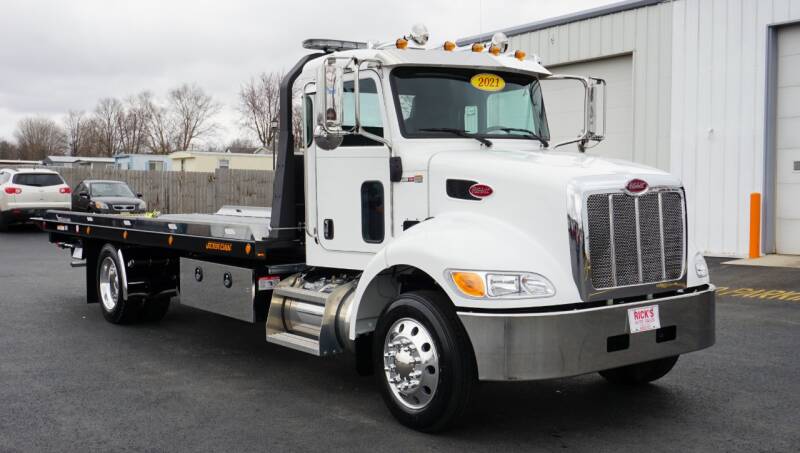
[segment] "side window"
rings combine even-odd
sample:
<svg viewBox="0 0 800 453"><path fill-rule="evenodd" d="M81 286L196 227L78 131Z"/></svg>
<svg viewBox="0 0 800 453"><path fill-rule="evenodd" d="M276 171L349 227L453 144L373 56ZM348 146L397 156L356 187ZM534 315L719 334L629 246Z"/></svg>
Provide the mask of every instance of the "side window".
<svg viewBox="0 0 800 453"><path fill-rule="evenodd" d="M385 233L384 214L384 191L383 184L379 181L365 181L361 187L361 204L362 226L362 236L365 242L372 243L379 243L383 242Z"/></svg>
<svg viewBox="0 0 800 453"><path fill-rule="evenodd" d="M366 131L378 136L383 137L382 113L381 105L375 81L370 78L360 79L359 89L360 103L360 113L361 125ZM352 128L355 124L355 104L354 81L344 81L343 112L343 126L346 128ZM342 146L380 146L380 143L359 135L346 135L343 140Z"/></svg>

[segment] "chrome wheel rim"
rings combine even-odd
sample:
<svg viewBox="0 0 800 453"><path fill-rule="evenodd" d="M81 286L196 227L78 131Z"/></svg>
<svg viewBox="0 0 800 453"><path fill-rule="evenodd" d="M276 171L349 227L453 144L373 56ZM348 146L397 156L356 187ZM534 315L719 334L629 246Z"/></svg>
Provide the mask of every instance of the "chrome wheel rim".
<svg viewBox="0 0 800 453"><path fill-rule="evenodd" d="M401 318L392 325L385 338L383 355L384 359L384 369L388 385L396 401L408 409L419 410L427 406L434 398L439 380L439 355L430 332L418 321L411 318Z"/></svg>
<svg viewBox="0 0 800 453"><path fill-rule="evenodd" d="M99 279L99 285L101 301L105 309L110 312L115 308L118 302L119 294L119 283L117 267L115 261L110 257L106 257L101 264Z"/></svg>

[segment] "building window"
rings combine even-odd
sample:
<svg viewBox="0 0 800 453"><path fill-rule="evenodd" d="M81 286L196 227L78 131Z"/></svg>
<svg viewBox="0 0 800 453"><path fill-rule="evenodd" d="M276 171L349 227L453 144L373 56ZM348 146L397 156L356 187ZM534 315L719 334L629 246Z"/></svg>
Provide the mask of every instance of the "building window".
<svg viewBox="0 0 800 453"><path fill-rule="evenodd" d="M220 161L219 159L219 169L229 169L230 167L229 160L225 159L221 159Z"/></svg>
<svg viewBox="0 0 800 453"><path fill-rule="evenodd" d="M163 161L151 160L149 161L148 162L148 170L153 171L162 171L163 169Z"/></svg>

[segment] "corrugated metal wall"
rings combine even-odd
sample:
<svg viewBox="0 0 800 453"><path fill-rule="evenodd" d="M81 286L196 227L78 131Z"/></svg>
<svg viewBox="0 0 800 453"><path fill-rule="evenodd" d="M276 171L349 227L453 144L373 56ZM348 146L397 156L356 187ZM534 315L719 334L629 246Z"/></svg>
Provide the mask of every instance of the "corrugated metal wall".
<svg viewBox="0 0 800 453"><path fill-rule="evenodd" d="M682 0L673 3L673 47L675 64L672 69L672 146L671 171L681 176L689 194L689 231L699 249L714 254L743 256L747 254L749 233L749 193L764 191L764 140L767 26L800 18L800 0Z"/></svg>
<svg viewBox="0 0 800 453"><path fill-rule="evenodd" d="M628 53L633 54L634 116L634 159L638 162L668 170L670 166L670 92L671 82L672 7L672 3L663 3L652 6L630 10L570 23L510 37L510 45L512 49L518 48L540 56L544 65L549 66L591 60Z"/></svg>

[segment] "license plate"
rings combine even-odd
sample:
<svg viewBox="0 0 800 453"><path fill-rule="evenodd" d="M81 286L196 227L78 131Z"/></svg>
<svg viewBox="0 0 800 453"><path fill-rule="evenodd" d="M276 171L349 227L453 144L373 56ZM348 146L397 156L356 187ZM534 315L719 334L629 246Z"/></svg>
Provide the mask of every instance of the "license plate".
<svg viewBox="0 0 800 453"><path fill-rule="evenodd" d="M628 309L628 318L630 330L630 333L636 333L659 329L660 325L659 309L658 305L653 305L651 306L645 306Z"/></svg>

